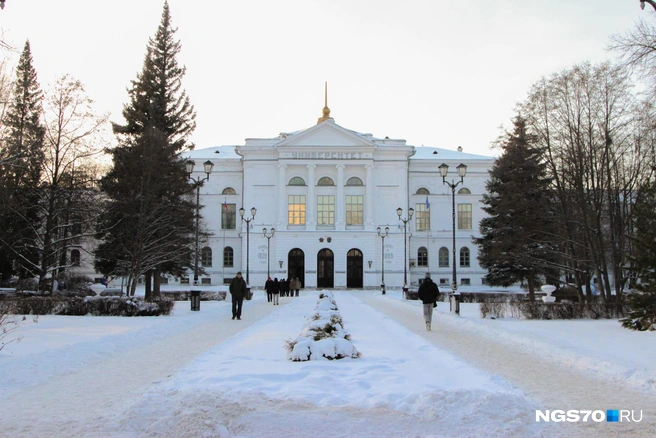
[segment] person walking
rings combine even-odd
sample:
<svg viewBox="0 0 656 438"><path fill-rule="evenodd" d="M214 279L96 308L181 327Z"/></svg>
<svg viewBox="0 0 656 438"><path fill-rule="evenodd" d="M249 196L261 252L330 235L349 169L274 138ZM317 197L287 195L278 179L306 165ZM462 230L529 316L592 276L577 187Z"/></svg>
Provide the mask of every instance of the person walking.
<svg viewBox="0 0 656 438"><path fill-rule="evenodd" d="M273 285L273 281L270 276L265 283L265 289L267 296L267 300L268 302L272 302L272 295Z"/></svg>
<svg viewBox="0 0 656 438"><path fill-rule="evenodd" d="M428 271L425 275L425 279L419 287L418 292L418 298L423 302L423 314L425 321L427 331L431 331L432 317L434 307L436 307L436 302L439 295L439 287L432 280Z"/></svg>
<svg viewBox="0 0 656 438"><path fill-rule="evenodd" d="M297 297L299 297L299 291L301 286L301 282L299 278L297 276L294 281L294 285L295 295Z"/></svg>
<svg viewBox="0 0 656 438"><path fill-rule="evenodd" d="M241 318L242 309L243 301L247 293L247 286L245 281L242 277L241 272L238 272L234 278L230 281L229 291L231 295L232 305L232 319L240 320Z"/></svg>
<svg viewBox="0 0 656 438"><path fill-rule="evenodd" d="M277 278L274 278L272 287L273 301L273 305L279 305L280 284Z"/></svg>

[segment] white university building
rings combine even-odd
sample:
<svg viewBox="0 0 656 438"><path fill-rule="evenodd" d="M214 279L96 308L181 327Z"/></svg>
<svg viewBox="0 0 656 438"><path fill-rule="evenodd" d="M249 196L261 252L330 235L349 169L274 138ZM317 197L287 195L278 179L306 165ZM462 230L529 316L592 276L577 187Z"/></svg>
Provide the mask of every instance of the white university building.
<svg viewBox="0 0 656 438"><path fill-rule="evenodd" d="M432 147L414 147L401 139L379 138L345 128L334 122L326 105L316 125L304 130L280 134L276 137L247 139L243 145L213 147L189 152L188 157L195 162L192 178L204 179L203 163L210 161L215 165L200 190L202 227L211 236L201 243L199 262L205 272L198 282L207 285L225 284L240 270L253 288L262 288L269 274L273 278L299 278L304 288L379 288L383 277L387 288L402 288L405 276L409 287L416 286L428 270L439 285L449 289L455 262L458 286L480 286L485 272L477 263L477 249L471 238L479 234L478 224L483 216L481 200L494 158ZM466 165L466 176L455 189L455 261L453 255L452 188L443 182L439 169L442 164L448 165L447 183L460 182L456 167ZM193 282L193 271L181 283ZM262 233L265 227L269 236L274 228L275 234L268 238ZM411 207L415 213L404 225Z"/></svg>

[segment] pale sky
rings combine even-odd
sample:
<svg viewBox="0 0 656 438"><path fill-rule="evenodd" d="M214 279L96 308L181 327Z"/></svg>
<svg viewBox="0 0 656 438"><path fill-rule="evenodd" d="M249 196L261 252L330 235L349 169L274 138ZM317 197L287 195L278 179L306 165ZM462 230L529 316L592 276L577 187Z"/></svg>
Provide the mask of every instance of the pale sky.
<svg viewBox="0 0 656 438"><path fill-rule="evenodd" d="M484 1L438 0L169 0L173 23L183 47L178 60L188 71L182 83L197 111L197 129L192 138L198 148L243 143L245 138L269 137L314 126L324 104L324 81L328 82L328 105L336 122L343 127L379 137L403 138L410 144L454 149L461 145L465 152L497 156L489 144L500 135L500 125L509 126L517 102L524 99L531 85L542 77L584 61L599 62L616 56L604 50L612 34L629 30L638 18L656 19L650 6L641 12L638 0L592 0L564 1L490 0ZM142 67L148 38L155 35L165 0L7 0L0 19L5 41L17 47L17 53L5 53L15 65L26 39L30 40L35 67L43 89L64 73L81 80L99 112L111 112L111 121L122 122L121 108L128 102L127 89Z"/></svg>

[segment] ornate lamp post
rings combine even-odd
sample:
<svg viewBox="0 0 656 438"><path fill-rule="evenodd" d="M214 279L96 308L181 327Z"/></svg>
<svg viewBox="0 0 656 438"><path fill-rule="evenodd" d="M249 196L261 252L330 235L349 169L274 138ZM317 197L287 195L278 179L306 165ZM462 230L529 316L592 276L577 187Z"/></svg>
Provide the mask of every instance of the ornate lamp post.
<svg viewBox="0 0 656 438"><path fill-rule="evenodd" d="M385 227L385 232L383 235L381 232L381 227L377 227L377 235L382 238L381 253L381 284L382 294L386 293L385 289L384 272L384 240L389 234L389 227Z"/></svg>
<svg viewBox="0 0 656 438"><path fill-rule="evenodd" d="M411 220L414 213L414 209L409 207L408 213L408 217L405 219L402 218L403 209L399 207L396 211L399 218L404 224L404 278L403 291L404 295L408 290L407 283L407 223Z"/></svg>
<svg viewBox="0 0 656 438"><path fill-rule="evenodd" d="M270 265L269 261L270 257L270 241L271 237L273 237L275 233L275 228L271 228L270 233L269 235L267 232L267 228L263 228L263 234L266 239L267 237L267 280L270 276Z"/></svg>
<svg viewBox="0 0 656 438"><path fill-rule="evenodd" d="M656 2L655 2L651 0L639 0L640 2L640 7L643 11L645 7L645 3L649 3L656 11Z"/></svg>
<svg viewBox="0 0 656 438"><path fill-rule="evenodd" d="M249 237L250 223L254 218L257 211L255 207L251 208L251 218L248 219L244 218L245 209L242 206L239 211L242 221L246 222L247 232L247 255L246 260L247 264L246 273L246 283L248 288L250 284L249 281Z"/></svg>
<svg viewBox="0 0 656 438"><path fill-rule="evenodd" d="M204 183L204 181L209 180L210 174L214 166L214 164L209 160L203 163L204 169L206 176L202 178L199 176L195 178L192 177L193 169L196 163L192 160L188 160L186 163L186 169L189 179L196 191L196 202L195 247L195 255L194 274L193 285L198 286L199 266L199 207L200 209L199 200L199 194L200 188Z"/></svg>
<svg viewBox="0 0 656 438"><path fill-rule="evenodd" d="M453 241L452 252L452 282L451 286L452 294L455 298L455 313L459 314L459 305L457 289L458 289L457 281L456 262L456 222L455 199L455 189L459 184L463 183L464 177L466 174L467 166L462 163L456 167L459 178L460 176L460 181L448 183L445 178L448 172L449 166L444 163L438 167L443 180L443 184L449 185L452 191L452 234ZM454 310L452 305L452 311Z"/></svg>

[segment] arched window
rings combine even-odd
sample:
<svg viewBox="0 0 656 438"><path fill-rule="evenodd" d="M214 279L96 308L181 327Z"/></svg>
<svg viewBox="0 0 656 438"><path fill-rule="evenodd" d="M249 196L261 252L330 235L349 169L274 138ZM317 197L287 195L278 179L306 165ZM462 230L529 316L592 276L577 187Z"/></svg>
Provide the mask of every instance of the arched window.
<svg viewBox="0 0 656 438"><path fill-rule="evenodd" d="M460 267L470 267L470 250L466 247L464 247L460 249Z"/></svg>
<svg viewBox="0 0 656 438"><path fill-rule="evenodd" d="M291 178L288 184L288 185L293 186L305 186L306 184L302 177L294 177L292 178Z"/></svg>
<svg viewBox="0 0 656 438"><path fill-rule="evenodd" d="M445 247L441 247L439 251L439 267L449 267L449 250Z"/></svg>
<svg viewBox="0 0 656 438"><path fill-rule="evenodd" d="M225 247L223 253L223 266L226 267L234 267L234 252L232 248L230 247Z"/></svg>
<svg viewBox="0 0 656 438"><path fill-rule="evenodd" d="M430 193L428 189L424 188L419 188L416 193L418 195L429 195Z"/></svg>
<svg viewBox="0 0 656 438"><path fill-rule="evenodd" d="M223 195L232 195L236 194L236 191L231 187L226 187L222 192Z"/></svg>
<svg viewBox="0 0 656 438"><path fill-rule="evenodd" d="M428 252L426 248L421 246L418 250L417 257L417 266L422 266L427 267L428 265Z"/></svg>
<svg viewBox="0 0 656 438"><path fill-rule="evenodd" d="M80 266L80 251L76 249L72 249L74 250L71 250L70 257L71 265L74 266Z"/></svg>
<svg viewBox="0 0 656 438"><path fill-rule="evenodd" d="M317 185L320 186L333 186L335 185L333 180L331 178L327 177L323 177L318 181Z"/></svg>
<svg viewBox="0 0 656 438"><path fill-rule="evenodd" d="M363 183L361 179L357 177L352 177L348 179L346 183L346 186L363 186Z"/></svg>
<svg viewBox="0 0 656 438"><path fill-rule="evenodd" d="M202 267L212 267L212 249L209 247L203 247L201 251L201 263Z"/></svg>
<svg viewBox="0 0 656 438"><path fill-rule="evenodd" d="M458 192L458 194L471 194L471 191L469 189L465 188L461 188Z"/></svg>

